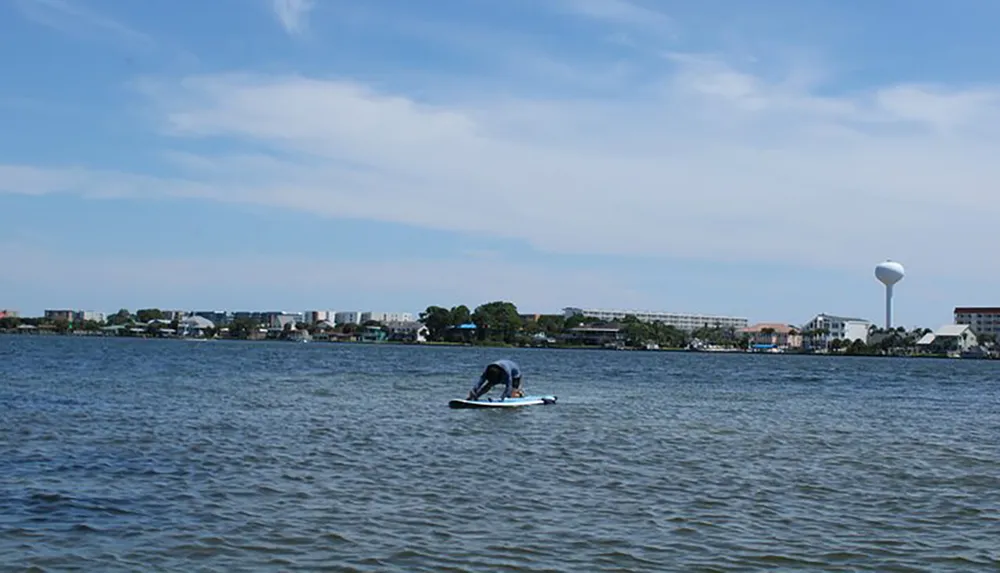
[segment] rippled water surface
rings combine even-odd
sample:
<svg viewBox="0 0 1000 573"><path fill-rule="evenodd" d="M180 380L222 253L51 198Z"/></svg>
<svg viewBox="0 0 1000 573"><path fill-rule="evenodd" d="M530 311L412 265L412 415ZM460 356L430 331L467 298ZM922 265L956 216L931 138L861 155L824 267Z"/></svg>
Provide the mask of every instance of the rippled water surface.
<svg viewBox="0 0 1000 573"><path fill-rule="evenodd" d="M499 350L319 344L159 341L0 336L0 570L173 571L735 571L767 568L892 571L997 570L1000 566L1000 362L594 351ZM560 403L511 411L448 409L447 400L464 395L488 361L506 355L521 362L528 393L554 393Z"/></svg>

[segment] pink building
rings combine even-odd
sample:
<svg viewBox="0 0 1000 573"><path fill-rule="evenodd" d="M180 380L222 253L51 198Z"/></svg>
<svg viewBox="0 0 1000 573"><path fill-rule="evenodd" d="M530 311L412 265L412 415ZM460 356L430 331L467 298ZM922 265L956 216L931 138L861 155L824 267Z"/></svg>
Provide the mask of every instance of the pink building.
<svg viewBox="0 0 1000 573"><path fill-rule="evenodd" d="M802 338L801 334L795 326L781 323L758 323L740 330L740 332L749 336L751 346L786 348L800 348L802 345Z"/></svg>

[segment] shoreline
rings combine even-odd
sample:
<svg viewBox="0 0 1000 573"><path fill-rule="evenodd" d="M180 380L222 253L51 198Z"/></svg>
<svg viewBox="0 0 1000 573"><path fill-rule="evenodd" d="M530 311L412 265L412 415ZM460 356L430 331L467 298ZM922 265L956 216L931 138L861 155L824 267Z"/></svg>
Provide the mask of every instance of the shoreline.
<svg viewBox="0 0 1000 573"><path fill-rule="evenodd" d="M123 336L84 332L61 333L51 332L33 332L29 334L21 332L0 331L0 336L26 337L64 338L157 340L187 342L232 342L328 345L433 347L444 348L501 348L525 350L573 350L652 353L675 353L717 355L761 355L784 356L807 356L841 358L851 357L862 358L942 359L953 360L996 360L1000 358L987 356L950 356L946 354L890 354L864 353L850 354L839 352L753 352L740 349L709 351L672 348L647 349L643 348L609 348L591 345L555 345L525 346L489 341L474 343L435 341L418 342L406 341L369 341L313 340L307 341L266 338L262 339L236 338L205 338L149 336Z"/></svg>

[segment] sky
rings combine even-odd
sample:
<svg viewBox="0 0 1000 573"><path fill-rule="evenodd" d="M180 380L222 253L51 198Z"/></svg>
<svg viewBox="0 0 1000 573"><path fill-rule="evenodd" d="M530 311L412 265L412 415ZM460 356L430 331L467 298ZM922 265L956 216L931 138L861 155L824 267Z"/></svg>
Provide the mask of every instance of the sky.
<svg viewBox="0 0 1000 573"><path fill-rule="evenodd" d="M48 307L115 312L118 308L420 311L427 307L511 300L524 313L555 313L567 306L640 309L745 316L752 322L804 323L819 312L882 320L884 294L873 267L885 258L900 261L908 272L894 292L895 325L932 327L950 322L954 306L1000 304L1000 265L987 262L1000 237L1000 64L994 27L1000 4L989 0L914 2L910 0L699 0L212 0L6 0L0 3L0 261L0 306L36 316Z"/></svg>

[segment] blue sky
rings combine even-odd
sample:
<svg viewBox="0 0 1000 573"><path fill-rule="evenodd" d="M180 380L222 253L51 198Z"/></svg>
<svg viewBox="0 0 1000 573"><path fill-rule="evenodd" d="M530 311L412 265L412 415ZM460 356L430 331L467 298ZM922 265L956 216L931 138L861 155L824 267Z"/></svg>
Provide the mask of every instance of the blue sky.
<svg viewBox="0 0 1000 573"><path fill-rule="evenodd" d="M987 262L998 237L1000 91L993 29L1000 5L990 1L930 2L839 0L684 1L596 0L218 0L197 3L183 0L11 0L0 5L0 211L5 215L0 230L0 307L37 315L45 308L305 309L419 311L428 306L512 300L525 312L556 312L569 305L736 314L757 321L804 322L820 311L880 320L883 294L872 270L884 258L900 260L908 271L895 296L896 324L932 326L949 321L953 306L1000 304L1000 267Z"/></svg>

